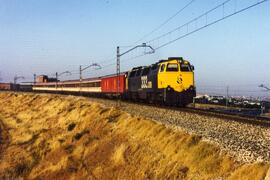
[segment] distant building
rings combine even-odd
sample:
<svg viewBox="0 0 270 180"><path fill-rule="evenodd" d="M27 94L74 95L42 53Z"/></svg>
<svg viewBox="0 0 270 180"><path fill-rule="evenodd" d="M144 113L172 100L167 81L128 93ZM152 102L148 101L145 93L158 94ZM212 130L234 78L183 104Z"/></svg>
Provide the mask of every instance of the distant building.
<svg viewBox="0 0 270 180"><path fill-rule="evenodd" d="M207 95L197 95L195 99L195 103L212 104L221 105L225 106L226 104L230 106L246 108L257 108L257 109L261 108L262 104L262 102L258 100L242 97L229 97L227 100L225 96ZM270 106L270 103L264 102L263 106L267 108L268 107ZM228 100L227 102L225 101Z"/></svg>
<svg viewBox="0 0 270 180"><path fill-rule="evenodd" d="M36 82L39 83L51 82L55 82L58 80L55 78L50 78L46 75L39 75L38 77L37 75Z"/></svg>

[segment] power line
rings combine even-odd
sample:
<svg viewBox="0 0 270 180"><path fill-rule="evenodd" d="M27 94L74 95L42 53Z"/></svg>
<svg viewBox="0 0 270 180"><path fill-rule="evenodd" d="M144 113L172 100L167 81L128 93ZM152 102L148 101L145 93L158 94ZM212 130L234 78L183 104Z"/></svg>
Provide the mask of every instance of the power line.
<svg viewBox="0 0 270 180"><path fill-rule="evenodd" d="M220 4L204 13L193 19L182 25L177 27L172 30L165 33L161 35L146 42L146 43L150 43L157 40L162 38L163 37L167 36L180 29L187 26L189 24L190 24L195 21L214 11L219 8L223 6L233 0L226 0L226 1Z"/></svg>
<svg viewBox="0 0 270 180"><path fill-rule="evenodd" d="M227 15L226 16L224 12L225 10L224 6L233 0L227 0L222 3L218 5L188 22L180 26L151 40L146 43L149 44L164 37L169 35L182 28L187 28L187 30L185 34L165 43L155 48L155 50L161 49L162 48L174 42L190 35L205 28L215 24L230 17L240 13L247 10L251 8L259 5L269 0L260 0L253 4L243 8L239 10L236 9L236 5L235 4L235 9L233 13ZM167 23L182 11L195 1L196 0L192 0L185 6L172 16L169 18L159 26L136 42L137 42L143 39L151 34L156 31ZM223 9L222 17L218 19L211 22L208 22L208 14L220 8L221 8ZM188 30L190 24L196 22L201 18L205 18L205 25L202 26L191 31ZM146 55L148 54L141 54L124 60L127 61L135 59ZM110 62L117 59L116 58L116 57L108 59L107 59L99 63L101 64ZM105 64L102 69L104 69L117 64L115 63L108 63L110 64ZM238 0L234 0L235 2Z"/></svg>
<svg viewBox="0 0 270 180"><path fill-rule="evenodd" d="M189 1L184 7L183 7L174 14L167 19L161 24L150 32L145 35L141 38L132 44L136 44L140 41L144 39L152 34L158 30L165 25L171 20L183 11L189 6L196 1L194 0ZM101 64L115 60L116 60L116 56L115 58L105 59L104 61L98 62ZM109 67L116 64L117 63L111 63L107 65L105 65L105 68ZM121 46L119 47L125 48L132 47L135 45L132 45L128 46ZM140 56L136 56L129 59L133 59L144 56L142 55L138 55Z"/></svg>
<svg viewBox="0 0 270 180"><path fill-rule="evenodd" d="M131 60L136 59L140 57L147 55L145 54L142 54L132 57L124 59L124 60L123 64ZM102 65L102 69L107 69L108 68L116 65L116 62L108 64L107 64L103 66Z"/></svg>
<svg viewBox="0 0 270 180"><path fill-rule="evenodd" d="M211 12L221 7L223 8L223 13L224 11L224 5L230 1L232 0L228 0L226 1L212 9L194 19L183 25L178 27L175 29L156 38L150 41L148 41L148 43L152 42L174 32L179 29L185 27L188 29L189 24L190 24L205 16L206 18L206 23L205 25L194 30L189 32L187 29L187 33L177 38L167 42L154 49L157 50L170 44L173 43L178 40L188 36L192 34L205 28L215 24L228 18L235 15L247 10L254 7L259 5L268 1L269 0L264 0L258 1L258 2L241 9L225 16L224 14L224 12L222 17L209 23L207 21L207 15Z"/></svg>
<svg viewBox="0 0 270 180"><path fill-rule="evenodd" d="M144 36L140 39L134 43L134 44L142 40L143 39L156 31L167 23L177 15L190 5L196 0L192 0L181 9L172 16L170 17L159 26L149 33ZM180 28L178 27L173 30L149 41L146 43L148 44L167 35L172 33L173 32ZM209 13L222 6L232 0L226 0L225 2L208 11L202 15L196 18L195 19L199 19L198 18L203 16L204 14ZM130 60L138 58L146 55L147 54L143 54L133 57L129 58L126 60ZM116 64L117 63L111 63L107 65L105 65L105 68L109 67ZM113 58L107 61L103 61L106 62L113 60L116 60L116 58ZM185 23L185 25L194 21L194 19L193 19L187 23ZM160 48L156 48L154 49L158 49ZM184 26L183 24L181 27Z"/></svg>
<svg viewBox="0 0 270 180"><path fill-rule="evenodd" d="M165 25L171 20L179 14L194 2L196 0L192 0L190 1L183 7L174 14L167 19L161 24L150 32L141 37L140 39L133 43L133 44L137 44L139 42L152 34L158 30Z"/></svg>
<svg viewBox="0 0 270 180"><path fill-rule="evenodd" d="M177 38L167 42L155 48L155 50L158 50L178 40L188 36L192 34L205 28L215 24L232 16L238 14L251 8L259 5L269 0L262 0L255 3L239 10L236 10L236 6L234 12L225 16L225 12L224 14L225 9L225 5L229 3L229 2L233 0L227 0L222 3L209 10L188 22L174 29L155 38L149 41L147 41L147 44L149 44L157 40L169 35L178 30L184 27L188 28L187 29L187 33ZM208 22L208 14L220 8L221 8L222 8L223 14L222 12L222 17L214 21L210 22ZM191 23L195 22L204 17L205 17L206 23L205 25L196 29L192 31L190 31L189 32L188 27ZM143 54L130 58L131 59L135 59L146 55L148 54ZM235 2L238 0L234 0Z"/></svg>

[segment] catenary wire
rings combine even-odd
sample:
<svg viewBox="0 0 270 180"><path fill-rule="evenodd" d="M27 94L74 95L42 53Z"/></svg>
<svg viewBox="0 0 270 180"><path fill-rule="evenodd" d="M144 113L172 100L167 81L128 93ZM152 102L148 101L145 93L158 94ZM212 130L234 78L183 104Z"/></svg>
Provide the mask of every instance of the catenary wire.
<svg viewBox="0 0 270 180"><path fill-rule="evenodd" d="M230 17L240 13L247 10L251 8L259 5L269 0L261 0L251 5L234 12L219 19L205 25L179 37L175 39L165 43L155 48L155 50L158 50L178 40L188 36L203 29L215 24ZM205 16L212 12L221 7L225 7L223 6L233 0L227 0L222 3L209 10L188 22L170 31L155 38L149 41L146 42L149 43L150 43L154 41L170 34L178 30L183 27L184 27L200 18ZM135 59L146 55L148 54L143 54L130 58L131 59ZM115 65L117 63L113 63L107 66Z"/></svg>
<svg viewBox="0 0 270 180"><path fill-rule="evenodd" d="M168 23L170 21L183 11L193 3L196 1L194 0L189 1L184 7L183 7L174 14L167 19L162 23L154 29L148 33L143 36L135 42L132 44L137 44L139 42L152 34Z"/></svg>
<svg viewBox="0 0 270 180"><path fill-rule="evenodd" d="M251 8L261 4L268 1L269 0L264 0L260 1L249 6L241 9L235 12L221 18L205 25L190 32L175 39L165 43L161 45L154 49L157 50L166 46L178 40L188 36L205 28L215 24L228 18L245 11Z"/></svg>

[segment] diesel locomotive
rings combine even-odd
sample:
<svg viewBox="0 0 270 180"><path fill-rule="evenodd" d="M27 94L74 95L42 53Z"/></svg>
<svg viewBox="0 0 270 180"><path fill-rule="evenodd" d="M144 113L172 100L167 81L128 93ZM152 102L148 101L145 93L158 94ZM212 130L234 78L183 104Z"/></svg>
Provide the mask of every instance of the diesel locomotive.
<svg viewBox="0 0 270 180"><path fill-rule="evenodd" d="M33 85L33 91L54 92L60 93L77 94L77 93L98 96L106 96L113 97L119 96L123 99L128 99L134 101L143 101L153 103L160 103L168 105L180 106L182 107L193 102L193 99L196 95L196 91L194 79L194 67L189 61L185 60L181 57L170 57L169 59L163 60L149 66L136 67L127 72L123 72L119 76L115 75L111 75L80 80L74 80L50 82L38 82Z"/></svg>
<svg viewBox="0 0 270 180"><path fill-rule="evenodd" d="M194 67L187 61L182 58L176 57L171 57L166 60L162 60L157 63L150 66L140 67L134 68L128 73L127 78L127 97L134 100L138 99L142 99L146 100L150 102L161 102L170 105L184 106L193 101L193 97L196 97L196 92L194 80Z"/></svg>

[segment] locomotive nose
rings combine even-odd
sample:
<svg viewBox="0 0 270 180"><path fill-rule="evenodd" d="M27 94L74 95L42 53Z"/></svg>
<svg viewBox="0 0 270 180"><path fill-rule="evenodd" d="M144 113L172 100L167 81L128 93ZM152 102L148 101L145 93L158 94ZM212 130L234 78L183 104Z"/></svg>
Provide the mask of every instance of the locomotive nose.
<svg viewBox="0 0 270 180"><path fill-rule="evenodd" d="M184 89L185 90L189 89L192 85L194 88L194 77L192 72L187 72L189 73L182 73L181 76L182 81L182 85Z"/></svg>
<svg viewBox="0 0 270 180"><path fill-rule="evenodd" d="M177 78L177 82L178 84L182 84L182 80L183 82L181 75L181 73Z"/></svg>

